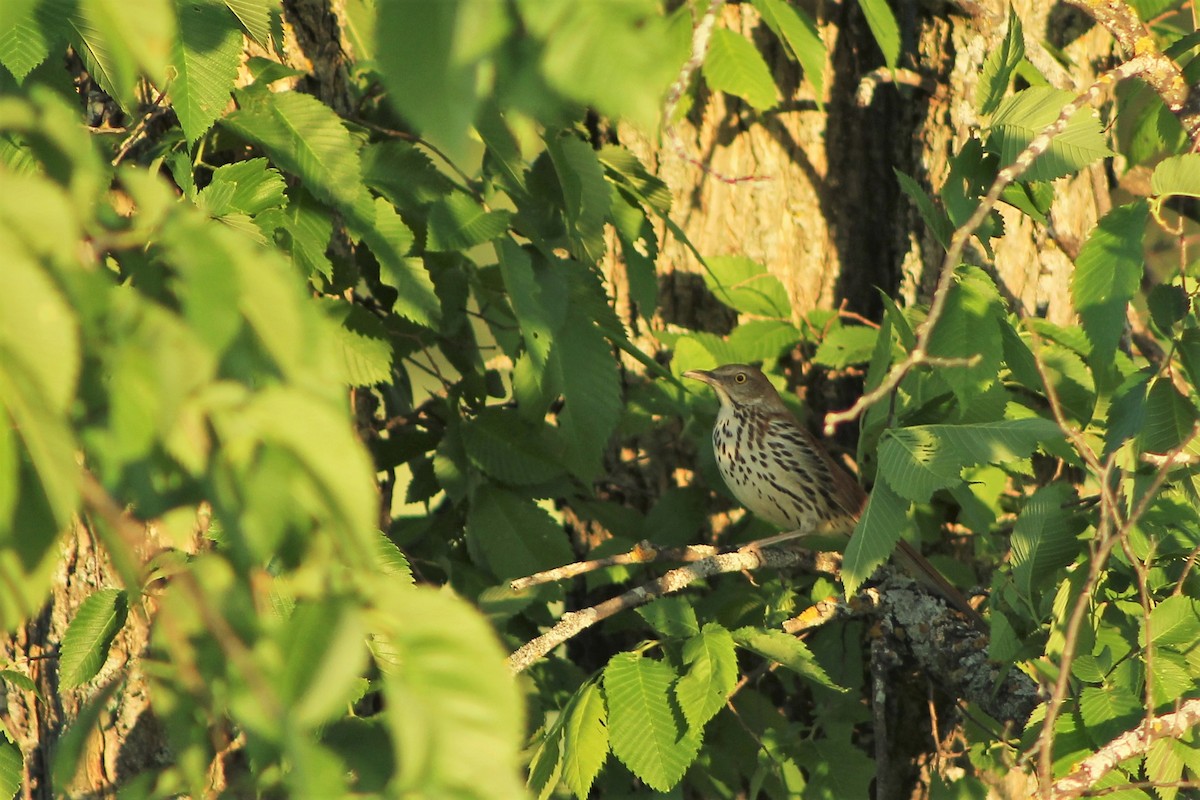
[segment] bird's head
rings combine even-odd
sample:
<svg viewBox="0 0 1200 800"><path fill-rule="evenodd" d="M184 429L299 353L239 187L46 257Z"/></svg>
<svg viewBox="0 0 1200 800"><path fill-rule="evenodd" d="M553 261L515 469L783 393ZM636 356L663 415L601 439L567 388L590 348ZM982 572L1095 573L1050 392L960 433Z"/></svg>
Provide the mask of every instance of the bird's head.
<svg viewBox="0 0 1200 800"><path fill-rule="evenodd" d="M751 407L762 407L774 410L783 406L782 400L774 387L760 369L754 366L743 364L727 364L711 370L693 370L683 373L683 377L703 382L711 386L716 392L722 406L734 408Z"/></svg>

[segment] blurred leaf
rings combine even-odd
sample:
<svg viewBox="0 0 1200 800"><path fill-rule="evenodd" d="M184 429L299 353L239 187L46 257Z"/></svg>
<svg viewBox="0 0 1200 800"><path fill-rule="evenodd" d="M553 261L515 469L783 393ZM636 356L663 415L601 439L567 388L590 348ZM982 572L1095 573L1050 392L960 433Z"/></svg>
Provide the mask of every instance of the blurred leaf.
<svg viewBox="0 0 1200 800"><path fill-rule="evenodd" d="M1148 220L1148 208L1145 202L1140 201L1112 210L1101 219L1081 249L1071 279L1073 302L1092 347L1090 363L1094 369L1104 370L1111 361L1124 327L1128 303L1138 288L1144 265L1142 236Z"/></svg>
<svg viewBox="0 0 1200 800"><path fill-rule="evenodd" d="M1015 70L1025 56L1023 26L1014 8L1010 7L1008 18L1008 28L1004 39L1000 46L989 54L985 62L976 87L975 103L979 114L988 115L996 110L1007 90Z"/></svg>
<svg viewBox="0 0 1200 800"><path fill-rule="evenodd" d="M469 542L486 559L486 564L497 578L505 580L524 576L572 562L573 556L565 531L543 509L511 492L499 488L483 487L475 492L467 517L466 531Z"/></svg>
<svg viewBox="0 0 1200 800"><path fill-rule="evenodd" d="M827 55L826 48L815 23L803 9L780 0L752 0L768 26L783 43L793 59L799 62L803 69L805 78L812 85L818 110L824 111L824 74Z"/></svg>
<svg viewBox="0 0 1200 800"><path fill-rule="evenodd" d="M176 40L176 10L170 0L141 0L134 4L121 0L84 0L80 4L80 15L99 36L92 40L97 45L103 41L115 73L114 78L118 83L132 87L137 78L139 66L157 86L166 88L172 47Z"/></svg>
<svg viewBox="0 0 1200 800"><path fill-rule="evenodd" d="M739 96L759 112L775 107L778 101L778 92L771 72L755 45L742 35L725 28L718 28L712 32L708 53L703 64L703 75L711 90Z"/></svg>
<svg viewBox="0 0 1200 800"><path fill-rule="evenodd" d="M899 26L895 16L885 0L859 0L859 5L863 12L870 29L885 58L886 65L890 68L895 68L899 62L901 43Z"/></svg>
<svg viewBox="0 0 1200 800"><path fill-rule="evenodd" d="M6 321L0 328L0 353L14 370L19 369L32 383L40 404L44 404L47 412L63 414L75 393L81 362L79 323L76 314L47 273L6 236L0 232L0 243L7 243L4 274L7 291L0 293L0 317ZM55 204L40 204L41 192L23 192L25 181L6 183L8 191L20 192L23 202L47 213L58 212ZM8 223L3 210L0 206L0 222ZM56 235L58 231L46 230L46 235ZM74 239L75 231L63 231Z"/></svg>
<svg viewBox="0 0 1200 800"><path fill-rule="evenodd" d="M1074 93L1043 87L1031 87L1002 100L992 119L989 149L998 153L1003 164L1012 164L1018 155L1042 130L1055 121L1064 107L1074 99ZM1053 139L1047 151L1038 157L1021 178L1028 181L1046 181L1074 173L1094 162L1113 154L1107 146L1102 128L1094 111L1088 106L1075 113L1062 133Z"/></svg>
<svg viewBox="0 0 1200 800"><path fill-rule="evenodd" d="M724 707L738 679L738 671L734 640L729 631L716 623L710 622L697 634L685 642L682 654L683 663L688 669L675 685L675 696L691 730L699 730Z"/></svg>
<svg viewBox="0 0 1200 800"><path fill-rule="evenodd" d="M59 681L62 689L73 689L86 683L97 675L107 659L112 641L123 626L128 612L128 601L125 592L117 589L102 589L91 594L80 605L63 636L59 660Z"/></svg>
<svg viewBox="0 0 1200 800"><path fill-rule="evenodd" d="M710 257L706 259L708 268L703 274L706 285L722 302L740 312L781 319L791 319L791 305L785 289L781 282L762 265L744 256Z"/></svg>
<svg viewBox="0 0 1200 800"><path fill-rule="evenodd" d="M197 141L224 112L229 103L239 65L242 48L242 37L237 20L221 0L175 0L179 21L179 33L172 55L175 77L171 84L173 106L189 143Z"/></svg>
<svg viewBox="0 0 1200 800"><path fill-rule="evenodd" d="M357 680L367 666L366 631L357 609L348 603L335 598L299 603L281 633L283 668L277 686L280 700L287 710L289 723L307 729L333 720L354 700Z"/></svg>
<svg viewBox="0 0 1200 800"><path fill-rule="evenodd" d="M389 788L399 795L446 797L468 794L489 800L505 800L523 796L518 770L517 744L524 732L524 708L517 684L504 663L504 651L487 621L455 594L422 587L397 587L380 592L377 608L368 626L384 635L398 655L397 666L383 670L384 715L394 740L397 771Z"/></svg>
<svg viewBox="0 0 1200 800"><path fill-rule="evenodd" d="M603 673L603 687L608 709L608 728L612 751L634 774L656 791L668 792L679 782L696 757L700 744L699 731L688 728L673 698L671 688L677 676L667 663L646 658L635 652L618 653L609 662Z"/></svg>

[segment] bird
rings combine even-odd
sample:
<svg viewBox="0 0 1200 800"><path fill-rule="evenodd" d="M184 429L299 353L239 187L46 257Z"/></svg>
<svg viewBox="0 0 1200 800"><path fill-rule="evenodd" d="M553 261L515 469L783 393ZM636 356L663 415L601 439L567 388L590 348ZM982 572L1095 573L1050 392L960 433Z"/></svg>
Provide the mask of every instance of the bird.
<svg viewBox="0 0 1200 800"><path fill-rule="evenodd" d="M869 497L858 481L829 454L819 441L795 418L765 374L756 366L734 363L707 370L684 371L683 377L706 383L716 392L720 405L712 435L715 458L723 479L735 498L753 514L787 532L757 542L762 547L818 534L851 535ZM978 623L983 620L957 589L913 547L901 539L896 549L896 560L902 568Z"/></svg>

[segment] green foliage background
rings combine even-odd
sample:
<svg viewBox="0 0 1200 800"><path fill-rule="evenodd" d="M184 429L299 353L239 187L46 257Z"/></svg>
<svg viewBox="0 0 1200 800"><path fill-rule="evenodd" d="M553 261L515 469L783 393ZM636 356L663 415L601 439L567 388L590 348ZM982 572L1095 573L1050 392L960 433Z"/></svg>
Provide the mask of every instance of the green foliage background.
<svg viewBox="0 0 1200 800"><path fill-rule="evenodd" d="M891 305L876 330L818 310L798 320L779 281L746 257L703 257L709 289L743 319L731 336L666 330L670 368L631 342L600 270L612 238L644 322L653 324L659 229L678 237L665 184L623 146L591 142L585 110L653 131L692 45L690 4L551 0L345 3L349 107L317 95L284 46L283 10L273 0L6 0L0 12L0 402L0 623L10 632L39 612L51 589L61 540L82 513L95 528L119 578L84 601L57 653L62 692L90 684L130 614L153 623L145 671L173 761L127 786L128 796L205 795L217 724L237 730L249 762L245 791L316 797L379 793L416 797L623 796L637 785L710 797L865 797L874 766L857 738L869 721L858 621L796 640L777 624L839 588L828 577L761 575L755 587L733 576L607 622L586 658L561 647L514 681L503 656L547 628L565 606L561 585L513 593L505 581L578 559L559 509L612 531L601 552L699 541L709 497L694 486L668 492L645 514L598 497L613 442L680 417L701 456L703 488L724 491L703 453L714 401L679 384L683 370L762 360L775 377L798 346L823 368L863 367L869 390L914 347L929 310ZM958 266L927 351L953 367L913 369L862 421L859 463L876 493L846 552L842 584L853 593L903 538L934 540L948 517L971 529L972 564L949 575L965 585L990 581L991 658L1053 683L1067 666L1071 701L1045 731L1036 715L1019 741L976 713L966 725L960 779L939 796L972 797L1049 735L1056 775L1143 718L1198 694L1196 439L1200 337L1196 266L1176 240L1176 268L1143 294L1145 232L1179 223L1177 198L1200 198L1200 159L1162 103L1145 92L1110 109L1124 140L1085 109L1003 199L1043 223L1056 179L1119 152L1125 167L1153 166L1153 193L1109 211L1082 248L1071 284L1080 326L1061 328L1010 309L983 263ZM945 245L994 178L1071 99L1038 80L1014 17L1005 46L990 57L975 103L982 118L937 197L904 174L897 178ZM719 27L695 82L767 110L781 98L755 42ZM754 0L767 28L821 96L826 53L813 19L784 0ZM1119 782L1200 777L1200 748L1183 738L1125 765ZM58 749L53 785L69 786L85 735L121 679L93 697ZM900 26L883 0L861 4L888 66L899 63ZM1148 314L1157 357L1130 349L1123 330L1131 302ZM1194 30L1162 23L1153 34L1185 66L1200 43ZM24 755L12 737L0 746L0 794L18 791ZM136 520L153 522L167 546L146 560ZM637 578L622 567L588 576L589 591ZM11 693L35 690L21 663L0 672ZM983 251L1006 232L993 216L977 232Z"/></svg>

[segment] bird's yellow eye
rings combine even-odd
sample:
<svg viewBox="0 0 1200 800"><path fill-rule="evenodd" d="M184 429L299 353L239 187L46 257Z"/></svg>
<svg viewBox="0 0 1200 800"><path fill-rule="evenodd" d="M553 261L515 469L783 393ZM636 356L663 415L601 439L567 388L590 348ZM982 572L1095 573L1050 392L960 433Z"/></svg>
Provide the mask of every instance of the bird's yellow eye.
<svg viewBox="0 0 1200 800"><path fill-rule="evenodd" d="M735 382L740 384L745 383L747 379L747 375L743 372L738 372L735 377Z"/></svg>

